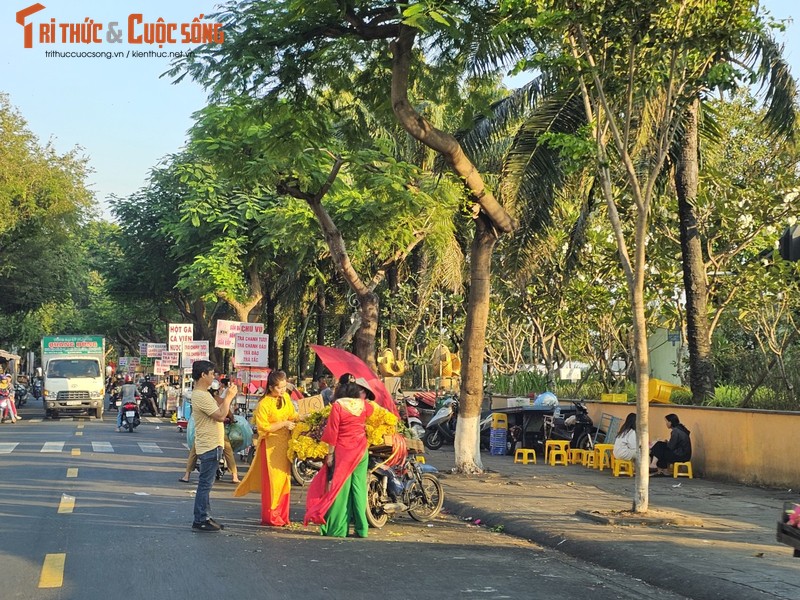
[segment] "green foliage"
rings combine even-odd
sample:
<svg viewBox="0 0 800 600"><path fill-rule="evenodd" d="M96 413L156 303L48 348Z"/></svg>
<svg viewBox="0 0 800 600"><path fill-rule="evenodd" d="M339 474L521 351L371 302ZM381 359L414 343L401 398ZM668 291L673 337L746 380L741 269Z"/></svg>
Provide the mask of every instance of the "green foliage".
<svg viewBox="0 0 800 600"><path fill-rule="evenodd" d="M510 375L506 375L500 374L491 376L487 379L487 383L493 394L520 396L527 396L533 392L541 393L548 388L547 377L541 373L531 372L517 372Z"/></svg>

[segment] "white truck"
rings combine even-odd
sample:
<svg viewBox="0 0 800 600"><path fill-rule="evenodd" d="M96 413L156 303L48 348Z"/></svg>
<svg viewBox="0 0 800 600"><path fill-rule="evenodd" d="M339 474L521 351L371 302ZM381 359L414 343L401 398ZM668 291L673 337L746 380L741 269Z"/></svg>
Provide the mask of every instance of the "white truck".
<svg viewBox="0 0 800 600"><path fill-rule="evenodd" d="M105 340L102 336L86 335L82 336L47 336L42 339L41 348L42 367L44 376L44 400L45 416L55 419L62 413L88 413L98 419L102 419L104 404Z"/></svg>

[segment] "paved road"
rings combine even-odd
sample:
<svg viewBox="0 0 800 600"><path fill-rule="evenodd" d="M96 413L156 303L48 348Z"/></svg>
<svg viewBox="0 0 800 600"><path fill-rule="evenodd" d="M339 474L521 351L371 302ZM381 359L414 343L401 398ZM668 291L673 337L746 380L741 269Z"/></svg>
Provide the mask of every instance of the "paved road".
<svg viewBox="0 0 800 600"><path fill-rule="evenodd" d="M190 529L194 487L178 483L186 458L185 437L164 420L147 418L135 434L115 433L113 412L101 422L83 418L41 421L30 407L19 424L0 426L0 595L3 599L84 600L175 598L349 598L491 598L592 599L674 599L679 597L639 581L445 514L429 525L402 518L370 533L368 540L321 538L315 527L274 530L258 526L259 498L254 495L234 500L230 482L216 483L212 497L215 517L227 525L221 534L196 533ZM294 487L292 517L302 521L303 490Z"/></svg>

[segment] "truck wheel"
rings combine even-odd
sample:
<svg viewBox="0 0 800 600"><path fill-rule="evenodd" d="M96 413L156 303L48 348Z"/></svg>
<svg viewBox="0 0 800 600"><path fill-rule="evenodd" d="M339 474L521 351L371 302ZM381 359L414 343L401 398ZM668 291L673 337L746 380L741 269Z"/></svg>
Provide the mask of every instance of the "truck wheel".
<svg viewBox="0 0 800 600"><path fill-rule="evenodd" d="M95 411L95 418L99 420L102 420L103 413L103 409L102 407L98 407Z"/></svg>

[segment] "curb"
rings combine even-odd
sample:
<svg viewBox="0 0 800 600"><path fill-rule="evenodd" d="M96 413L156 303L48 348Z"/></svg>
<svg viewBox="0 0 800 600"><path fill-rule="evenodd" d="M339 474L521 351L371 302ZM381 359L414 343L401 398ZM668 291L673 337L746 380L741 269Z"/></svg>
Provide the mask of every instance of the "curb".
<svg viewBox="0 0 800 600"><path fill-rule="evenodd" d="M559 533L551 531L530 519L510 517L502 513L473 506L450 495L446 489L444 505L450 513L463 518L467 517L478 518L488 527L502 525L504 534L524 539L545 547L551 548L577 559L639 579L654 587L664 589L694 600L774 600L774 596L754 589L748 586L717 577L712 572L700 574L690 570L678 572L670 565L661 563L656 559L648 561L633 551L617 547L609 552L609 544L601 539L588 541L568 538Z"/></svg>

